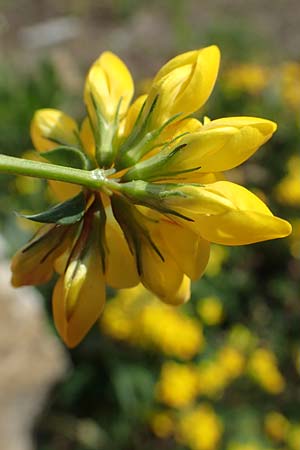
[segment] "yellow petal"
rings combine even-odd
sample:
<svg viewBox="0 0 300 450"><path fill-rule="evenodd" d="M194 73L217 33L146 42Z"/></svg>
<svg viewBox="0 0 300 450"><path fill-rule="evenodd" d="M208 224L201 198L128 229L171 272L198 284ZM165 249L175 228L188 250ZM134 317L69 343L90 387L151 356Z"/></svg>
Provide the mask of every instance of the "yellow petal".
<svg viewBox="0 0 300 450"><path fill-rule="evenodd" d="M75 284L73 284L73 280L67 277L72 272L67 270L66 274L60 277L53 291L53 311L54 319L57 330L68 347L75 347L84 337L88 332L92 326L98 319L103 309L105 302L105 283L104 276L102 272L102 264L99 250L97 246L91 246L89 253L84 260L75 280Z"/></svg>
<svg viewBox="0 0 300 450"><path fill-rule="evenodd" d="M184 275L182 282L177 292L170 297L166 297L162 299L165 303L176 306L179 305L186 303L190 298L191 294L191 288L190 290L191 283L190 278L187 277L189 276Z"/></svg>
<svg viewBox="0 0 300 450"><path fill-rule="evenodd" d="M180 113L187 115L196 111L206 102L214 86L219 67L220 55L219 48L215 46L211 46L198 50L192 51L179 55L171 60L160 69L153 82L146 105L145 113L148 112L155 98L158 96L157 104L153 116L152 125L153 129L159 126L173 115Z"/></svg>
<svg viewBox="0 0 300 450"><path fill-rule="evenodd" d="M52 195L53 193L54 197L54 198L62 202L63 201L67 200L75 196L80 192L82 188L80 186L69 183L62 182L53 180L47 180Z"/></svg>
<svg viewBox="0 0 300 450"><path fill-rule="evenodd" d="M221 119L221 123L217 120L212 122L195 132L183 137L179 142L174 144L174 146L185 145L168 160L168 164L166 170L170 173L190 170L194 168L200 173L218 172L231 169L239 165L249 158L255 151L271 137L276 128L276 123L263 119L247 117L233 117L225 120Z"/></svg>
<svg viewBox="0 0 300 450"><path fill-rule="evenodd" d="M181 225L171 221L161 220L160 223L160 230L164 239L165 244L170 254L174 259L181 270L193 280L196 280L202 276L208 263L210 251L210 243L200 237L192 231Z"/></svg>
<svg viewBox="0 0 300 450"><path fill-rule="evenodd" d="M53 268L55 260L70 246L73 238L76 227L59 227L52 225L46 225L41 227L30 241L14 255L11 265L12 275L12 285L15 287L26 285L37 285L42 284L50 280L53 274Z"/></svg>
<svg viewBox="0 0 300 450"><path fill-rule="evenodd" d="M155 244L158 248L162 255L162 259L157 253L148 241L142 242L141 255L141 280L145 287L155 294L163 301L170 299L178 292L182 283L184 275L182 271L171 256L167 251L162 240L160 240L157 231L154 232L152 237Z"/></svg>
<svg viewBox="0 0 300 450"><path fill-rule="evenodd" d="M202 127L202 125L200 121L195 118L185 118L185 119L177 121L174 123L172 123L161 133L160 138L163 142L168 141L185 133L191 133L199 131Z"/></svg>
<svg viewBox="0 0 300 450"><path fill-rule="evenodd" d="M79 131L76 123L71 117L60 111L55 109L40 109L35 113L31 123L31 138L35 148L39 151L47 151L52 149L61 145L78 146L78 140L76 134Z"/></svg>
<svg viewBox="0 0 300 450"><path fill-rule="evenodd" d="M229 137L225 142L223 147L207 148L199 146L197 150L197 142L194 149L198 151L199 160L201 167L200 171L204 172L229 170L239 165L245 161L261 146L268 140L276 130L277 126L274 122L268 120L252 117L230 117L212 121L201 129L199 135L203 132L208 140L214 139L215 133L223 133Z"/></svg>
<svg viewBox="0 0 300 450"><path fill-rule="evenodd" d="M128 110L126 117L124 119L124 125L123 123L124 128L122 133L122 137L126 137L131 133L143 105L147 97L147 95L141 95L135 100Z"/></svg>
<svg viewBox="0 0 300 450"><path fill-rule="evenodd" d="M186 194L185 198L178 199L173 198L167 200L167 205L193 220L193 222L183 221L187 226L207 240L213 242L228 245L241 245L282 237L289 235L291 231L291 227L289 223L279 218L273 216L271 212L265 204L251 192L241 186L225 181L221 181L201 187L193 186L184 186L181 190Z"/></svg>
<svg viewBox="0 0 300 450"><path fill-rule="evenodd" d="M126 113L133 95L134 89L132 78L126 66L117 56L110 52L104 52L95 62L92 66L87 76L85 87L85 101L91 117L94 117L94 107L91 98L91 94L93 95L100 108L103 115L108 122L112 121L116 113L120 100L121 100L120 108L119 112L121 117Z"/></svg>
<svg viewBox="0 0 300 450"><path fill-rule="evenodd" d="M221 217L215 216L200 217L197 221L202 236L212 242L227 245L243 245L273 239L285 237L291 233L291 225L286 221L274 216L270 216L251 211L231 211Z"/></svg>
<svg viewBox="0 0 300 450"><path fill-rule="evenodd" d="M80 136L84 149L88 155L92 156L93 158L95 155L95 141L89 118L86 117L83 121L81 125L80 132Z"/></svg>
<svg viewBox="0 0 300 450"><path fill-rule="evenodd" d="M107 255L105 276L107 284L116 289L129 288L137 285L140 281L136 266L135 258L130 251L122 231L110 212L106 210L107 214L106 233Z"/></svg>

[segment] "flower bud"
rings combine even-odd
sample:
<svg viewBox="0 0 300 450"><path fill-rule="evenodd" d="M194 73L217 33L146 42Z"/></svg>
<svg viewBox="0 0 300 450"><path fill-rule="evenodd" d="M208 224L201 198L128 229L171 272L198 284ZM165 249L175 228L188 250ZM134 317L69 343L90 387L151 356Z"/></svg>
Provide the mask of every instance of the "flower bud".
<svg viewBox="0 0 300 450"><path fill-rule="evenodd" d="M198 110L207 100L214 86L219 68L220 54L218 47L214 46L210 46L199 50L192 51L179 55L168 62L161 68L154 79L145 107L144 115L147 116L154 102L156 103L151 119L150 129L159 127L165 122L173 116L177 114L188 115Z"/></svg>
<svg viewBox="0 0 300 450"><path fill-rule="evenodd" d="M74 250L74 254L63 275L61 275L54 288L52 301L53 307L53 312L56 328L66 344L70 347L76 346L83 338L99 317L103 309L105 302L105 284L103 263L101 255L100 242L101 236L99 218L95 215L93 219L92 229L88 233L87 237L85 228L77 243L78 248Z"/></svg>
<svg viewBox="0 0 300 450"><path fill-rule="evenodd" d="M89 70L86 81L84 95L87 108L91 117L95 118L95 107L93 103L92 96L99 107L101 114L107 122L112 122L119 107L119 114L122 118L127 110L134 92L133 82L130 73L124 63L117 56L110 52L104 52L95 62Z"/></svg>
<svg viewBox="0 0 300 450"><path fill-rule="evenodd" d="M291 225L286 221L274 216L265 204L257 197L252 193L243 187L227 181L221 181L202 186L190 185L186 185L176 189L174 196L168 195L163 202L165 207L172 209L178 213L190 219L185 222L186 226L205 239L211 242L227 245L241 245L288 236L291 232ZM178 196L179 191L183 196Z"/></svg>
<svg viewBox="0 0 300 450"><path fill-rule="evenodd" d="M76 122L68 115L56 109L41 109L36 111L32 119L30 133L31 131L31 138L35 148L41 152L51 150L62 145L71 146L78 146L78 137L77 139L78 128Z"/></svg>

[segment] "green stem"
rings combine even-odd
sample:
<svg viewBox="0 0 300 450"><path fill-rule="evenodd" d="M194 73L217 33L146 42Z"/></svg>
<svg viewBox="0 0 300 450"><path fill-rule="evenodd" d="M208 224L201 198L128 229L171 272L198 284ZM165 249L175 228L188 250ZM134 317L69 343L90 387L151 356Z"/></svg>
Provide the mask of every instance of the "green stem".
<svg viewBox="0 0 300 450"><path fill-rule="evenodd" d="M102 189L107 190L107 189L120 190L120 185L114 180L106 178L105 171L98 169L90 171L68 167L29 160L4 155L0 155L0 173L4 173L34 177L66 182L79 185L96 190Z"/></svg>

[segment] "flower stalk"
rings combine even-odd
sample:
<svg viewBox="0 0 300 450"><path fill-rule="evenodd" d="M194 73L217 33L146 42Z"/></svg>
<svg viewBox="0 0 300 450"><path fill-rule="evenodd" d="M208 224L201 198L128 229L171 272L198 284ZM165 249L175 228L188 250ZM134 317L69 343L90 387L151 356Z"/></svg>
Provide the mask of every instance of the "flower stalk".
<svg viewBox="0 0 300 450"><path fill-rule="evenodd" d="M101 169L96 169L91 171L79 169L53 164L19 158L5 155L0 155L0 173L28 176L66 182L68 183L80 185L95 190L105 190L107 194L112 188L114 191L119 190L120 186L115 180L106 177L106 171Z"/></svg>

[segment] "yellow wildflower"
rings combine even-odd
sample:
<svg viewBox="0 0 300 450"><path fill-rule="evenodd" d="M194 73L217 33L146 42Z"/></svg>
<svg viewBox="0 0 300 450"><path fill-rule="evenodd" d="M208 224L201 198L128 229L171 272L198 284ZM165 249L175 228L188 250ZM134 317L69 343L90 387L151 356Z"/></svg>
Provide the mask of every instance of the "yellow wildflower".
<svg viewBox="0 0 300 450"><path fill-rule="evenodd" d="M288 173L277 186L275 192L277 198L279 202L287 205L296 207L300 208L300 157L295 155L288 160Z"/></svg>
<svg viewBox="0 0 300 450"><path fill-rule="evenodd" d="M280 413L275 411L271 411L273 412L268 413L265 418L264 423L265 430L269 437L270 437L274 440L280 442L285 440L290 426L289 421Z"/></svg>
<svg viewBox="0 0 300 450"><path fill-rule="evenodd" d="M216 45L182 54L172 59L161 68L153 79L148 95L140 96L131 104L134 90L132 78L125 64L112 52L105 52L94 62L87 75L84 92L87 114L80 126L69 115L54 109L43 109L36 112L31 125L32 140L41 157L49 162L90 171L95 180L101 181L99 190L53 181L48 183L62 201L76 195L47 214L43 213L32 219L53 224L50 232L27 251L16 254L12 264L14 284L19 285L47 281L55 269L61 275L53 293L54 318L58 330L69 347L76 345L98 318L104 306L106 284L114 288L129 288L141 283L164 302L173 305L185 303L190 297L190 281L199 278L204 272L208 262L211 242L229 245L239 245L287 236L292 231L289 223L273 215L261 200L241 186L224 180L222 172L240 165L271 137L276 129L276 124L268 120L250 117L233 117L201 122L188 116L203 106L212 91L218 73L220 54ZM30 270L35 272L34 276L29 275L21 264L26 265L30 257ZM123 321L123 334L128 333ZM44 249L49 245L49 256ZM51 236L58 231L58 238ZM34 256L36 248L39 256Z"/></svg>
<svg viewBox="0 0 300 450"><path fill-rule="evenodd" d="M217 325L222 321L223 317L223 307L222 303L218 297L205 297L198 301L197 306L197 311L201 318L203 322L207 325Z"/></svg>
<svg viewBox="0 0 300 450"><path fill-rule="evenodd" d="M282 96L287 106L294 110L299 111L300 97L300 64L296 62L288 62L282 65L281 72L281 86Z"/></svg>
<svg viewBox="0 0 300 450"><path fill-rule="evenodd" d="M236 378L240 376L243 373L245 365L245 357L240 351L229 345L226 345L220 349L212 359L204 360L198 365L198 385L199 393L210 398L214 398L220 396L228 385Z"/></svg>
<svg viewBox="0 0 300 450"><path fill-rule="evenodd" d="M255 442L244 442L246 443L231 441L233 442L230 442L227 449L230 450L266 450L264 446L263 448L259 443Z"/></svg>
<svg viewBox="0 0 300 450"><path fill-rule="evenodd" d="M198 367L198 385L199 393L206 396L210 398L215 398L222 394L228 383L228 373L225 367L219 364L217 360L212 359L201 362Z"/></svg>
<svg viewBox="0 0 300 450"><path fill-rule="evenodd" d="M255 381L261 385L261 387L271 394L279 394L284 390L285 386L285 381L277 366L277 361L275 355L270 351L266 349L262 348L257 348L252 354L248 362L248 369L249 373Z"/></svg>
<svg viewBox="0 0 300 450"><path fill-rule="evenodd" d="M293 231L289 239L290 252L294 258L300 259L300 221L299 219L295 219L290 222L293 224Z"/></svg>
<svg viewBox="0 0 300 450"><path fill-rule="evenodd" d="M180 408L188 406L194 401L197 396L198 391L197 387L198 383L197 370L191 365L184 365L169 361L168 361L163 364L159 381L156 387L156 396L159 401L169 406L176 408Z"/></svg>
<svg viewBox="0 0 300 450"><path fill-rule="evenodd" d="M218 445L222 436L223 426L221 421L214 411L211 406L204 404L200 404L200 405L182 415L179 421L178 432L178 441L187 445L193 450L213 450L218 448Z"/></svg>
<svg viewBox="0 0 300 450"><path fill-rule="evenodd" d="M171 416L171 415L166 412L157 412L151 417L150 424L152 430L155 435L160 438L166 438L170 436L173 432L174 430L174 421Z"/></svg>
<svg viewBox="0 0 300 450"><path fill-rule="evenodd" d="M175 356L185 360L192 358L198 352L203 348L204 342L201 325L197 320L186 316L183 312L161 303L140 285L129 290L121 290L114 299L109 302L104 312L101 322L102 330L107 334L117 339L123 340L142 347L148 347L157 349L170 356Z"/></svg>
<svg viewBox="0 0 300 450"><path fill-rule="evenodd" d="M239 91L248 93L251 95L257 95L261 93L265 88L270 80L270 76L271 72L270 69L261 65L250 63L246 64L241 64L235 65L231 67L225 71L224 78L224 88L230 92Z"/></svg>
<svg viewBox="0 0 300 450"><path fill-rule="evenodd" d="M258 338L251 332L251 330L241 323L236 323L231 329L228 336L228 343L243 352L248 352L256 347Z"/></svg>
<svg viewBox="0 0 300 450"><path fill-rule="evenodd" d="M287 440L288 445L291 450L300 450L300 424L292 424L288 433Z"/></svg>
<svg viewBox="0 0 300 450"><path fill-rule="evenodd" d="M243 373L245 366L245 357L240 351L233 347L226 345L221 348L217 355L218 361L220 365L227 373L228 379L233 379L239 377Z"/></svg>

